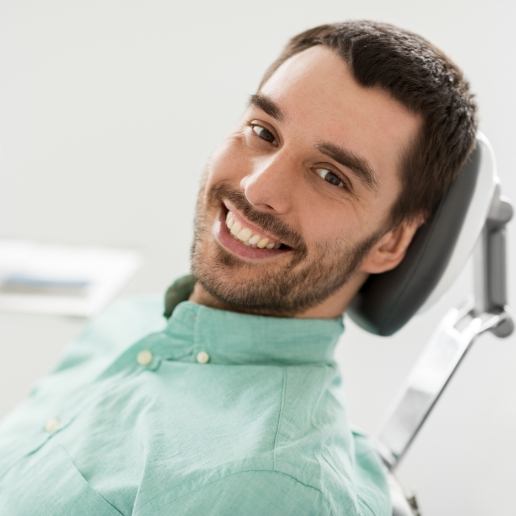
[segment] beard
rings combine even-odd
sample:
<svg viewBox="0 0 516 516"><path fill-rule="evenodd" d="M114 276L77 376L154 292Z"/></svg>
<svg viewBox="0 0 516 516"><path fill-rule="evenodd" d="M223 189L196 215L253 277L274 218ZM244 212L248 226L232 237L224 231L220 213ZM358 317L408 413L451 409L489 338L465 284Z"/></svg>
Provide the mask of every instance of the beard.
<svg viewBox="0 0 516 516"><path fill-rule="evenodd" d="M205 169L198 192L194 222L194 236L190 251L191 272L202 286L218 303L229 310L251 314L284 317L292 317L323 302L348 282L369 250L385 232L385 227L354 243L340 239L329 242L316 242L310 252L299 234L268 213L254 211L241 193L231 189L222 181L206 192L208 169ZM288 251L290 263L281 255L276 259L287 262L281 267L273 261L266 264L244 262L218 245L211 233L213 218L209 220L208 216L210 209L215 215L223 199L228 199L252 222L278 236L281 241L288 242L293 248Z"/></svg>

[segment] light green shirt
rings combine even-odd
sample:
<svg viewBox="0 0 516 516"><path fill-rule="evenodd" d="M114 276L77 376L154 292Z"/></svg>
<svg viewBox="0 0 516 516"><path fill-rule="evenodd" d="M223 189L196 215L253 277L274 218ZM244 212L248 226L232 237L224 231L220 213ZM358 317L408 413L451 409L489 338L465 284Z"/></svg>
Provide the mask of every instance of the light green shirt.
<svg viewBox="0 0 516 516"><path fill-rule="evenodd" d="M154 297L131 298L114 303L88 325L79 337L68 346L55 369L35 385L29 397L0 422L0 516L156 516L326 516L392 516L384 467L365 435L351 430L341 398L341 378L334 359L334 349L343 330L343 319L301 319L257 316L215 309L188 301L188 290L172 289L167 294L167 320L162 317L162 301Z"/></svg>

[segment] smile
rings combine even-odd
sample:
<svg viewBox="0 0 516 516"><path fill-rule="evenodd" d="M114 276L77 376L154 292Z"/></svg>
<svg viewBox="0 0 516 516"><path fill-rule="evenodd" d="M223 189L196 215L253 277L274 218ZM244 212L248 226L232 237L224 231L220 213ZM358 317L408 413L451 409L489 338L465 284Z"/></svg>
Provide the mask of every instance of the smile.
<svg viewBox="0 0 516 516"><path fill-rule="evenodd" d="M212 234L220 245L229 252L248 261L254 261L268 259L285 253L292 250L292 248L273 238L246 221L236 210L232 209L232 205L228 203L228 208L225 203L222 203L219 216L214 223L212 230Z"/></svg>
<svg viewBox="0 0 516 516"><path fill-rule="evenodd" d="M234 213L228 210L225 221L226 225L232 235L246 245L253 247L272 249L281 247L281 242L273 241L259 233L255 232L250 228L246 226L243 226L241 222L235 218Z"/></svg>

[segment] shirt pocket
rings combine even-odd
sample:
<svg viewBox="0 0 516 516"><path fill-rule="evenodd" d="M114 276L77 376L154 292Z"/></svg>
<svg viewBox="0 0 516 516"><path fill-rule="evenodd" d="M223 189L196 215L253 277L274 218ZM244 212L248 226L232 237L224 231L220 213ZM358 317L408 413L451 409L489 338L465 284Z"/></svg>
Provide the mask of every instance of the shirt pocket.
<svg viewBox="0 0 516 516"><path fill-rule="evenodd" d="M49 443L45 446L18 463L15 467L11 468L6 476L0 480L0 514L14 516L87 516L119 516L123 514L98 492L93 489L75 465L71 457L65 448L54 441Z"/></svg>
<svg viewBox="0 0 516 516"><path fill-rule="evenodd" d="M34 403L30 400L26 400L0 424L0 483L3 476L19 462L23 462L27 457L36 453L39 449L44 447L58 434L68 427L74 420L78 414L78 402L74 412L70 410L59 410L56 403Z"/></svg>

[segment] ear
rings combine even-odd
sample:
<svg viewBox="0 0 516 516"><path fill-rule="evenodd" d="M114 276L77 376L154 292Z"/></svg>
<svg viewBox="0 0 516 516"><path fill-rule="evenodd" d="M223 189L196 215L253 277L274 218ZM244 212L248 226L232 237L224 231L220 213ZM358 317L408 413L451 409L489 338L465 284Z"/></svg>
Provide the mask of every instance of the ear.
<svg viewBox="0 0 516 516"><path fill-rule="evenodd" d="M417 230L426 220L426 216L421 214L409 219L406 219L383 235L374 245L369 251L361 263L360 270L366 273L381 273L395 268L403 259L413 237Z"/></svg>

